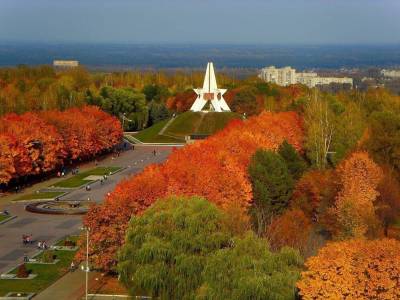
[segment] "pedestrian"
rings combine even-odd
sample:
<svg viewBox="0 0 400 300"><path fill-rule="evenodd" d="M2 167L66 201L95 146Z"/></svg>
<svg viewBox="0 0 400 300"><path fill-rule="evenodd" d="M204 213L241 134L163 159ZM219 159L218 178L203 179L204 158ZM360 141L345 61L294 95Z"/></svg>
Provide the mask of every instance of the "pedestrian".
<svg viewBox="0 0 400 300"><path fill-rule="evenodd" d="M70 267L70 271L73 272L75 271L75 265L73 261L72 260Z"/></svg>
<svg viewBox="0 0 400 300"><path fill-rule="evenodd" d="M135 146L133 144L132 146L132 150L135 150Z"/></svg>
<svg viewBox="0 0 400 300"><path fill-rule="evenodd" d="M101 185L105 184L104 183L104 179L101 179L100 182Z"/></svg>
<svg viewBox="0 0 400 300"><path fill-rule="evenodd" d="M40 240L37 245L37 249L41 249L42 247L42 243Z"/></svg>
<svg viewBox="0 0 400 300"><path fill-rule="evenodd" d="M156 156L156 150L154 148L153 152L153 155Z"/></svg>
<svg viewBox="0 0 400 300"><path fill-rule="evenodd" d="M27 253L24 253L23 261L25 262L29 262L29 259Z"/></svg>

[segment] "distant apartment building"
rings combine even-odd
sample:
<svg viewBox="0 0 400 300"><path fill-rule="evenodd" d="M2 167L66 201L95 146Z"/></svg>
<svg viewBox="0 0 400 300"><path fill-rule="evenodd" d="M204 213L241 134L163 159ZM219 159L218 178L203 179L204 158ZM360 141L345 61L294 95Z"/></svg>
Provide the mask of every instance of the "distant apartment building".
<svg viewBox="0 0 400 300"><path fill-rule="evenodd" d="M290 67L278 68L271 66L262 69L259 75L259 77L265 81L277 84L283 86L287 86L293 84L303 84L311 88L320 85L328 85L332 83L341 84L348 84L353 85L353 79L346 77L320 77L317 73L313 72L307 72L297 73L296 70Z"/></svg>
<svg viewBox="0 0 400 300"><path fill-rule="evenodd" d="M77 67L79 66L79 62L76 60L54 60L53 62L53 66L55 67L70 68Z"/></svg>
<svg viewBox="0 0 400 300"><path fill-rule="evenodd" d="M292 84L296 84L296 70L290 67L279 68L273 67L275 66L271 66L262 69L260 75L259 75L264 81L279 84L277 85L287 86Z"/></svg>
<svg viewBox="0 0 400 300"><path fill-rule="evenodd" d="M383 69L381 72L382 75L386 77L395 78L400 78L400 70L389 70Z"/></svg>

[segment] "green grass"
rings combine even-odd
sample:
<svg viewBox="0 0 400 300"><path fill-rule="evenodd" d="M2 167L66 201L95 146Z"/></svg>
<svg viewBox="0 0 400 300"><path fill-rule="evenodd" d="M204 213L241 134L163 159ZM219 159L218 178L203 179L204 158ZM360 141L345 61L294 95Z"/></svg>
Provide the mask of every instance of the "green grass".
<svg viewBox="0 0 400 300"><path fill-rule="evenodd" d="M133 136L143 142L176 143L183 143L185 136L193 134L205 134L210 135L224 128L231 120L242 117L238 114L230 112L225 112L221 113L211 112L205 113L188 111L180 115L179 114L168 127L164 133L164 135L159 135L159 133L163 127L167 124L168 120L162 121L140 132Z"/></svg>
<svg viewBox="0 0 400 300"><path fill-rule="evenodd" d="M206 113L201 123L196 132L196 133L201 134L209 134L209 135L213 134L218 131L223 129L231 120L235 119L239 119L241 116L238 114L230 112L218 113L212 112Z"/></svg>
<svg viewBox="0 0 400 300"><path fill-rule="evenodd" d="M0 214L0 222L1 222L8 219L12 217L11 215L7 215L9 216L2 214Z"/></svg>
<svg viewBox="0 0 400 300"><path fill-rule="evenodd" d="M72 177L58 182L54 184L55 187L72 188L80 187L81 186L88 183L93 182L90 180L85 180L83 179L91 175L100 175L109 174L109 172L114 172L122 168L118 167L97 167L97 168L87 171L79 173L76 175Z"/></svg>
<svg viewBox="0 0 400 300"><path fill-rule="evenodd" d="M24 195L13 200L14 201L34 200L41 199L53 199L65 193L63 192L38 192L40 193L36 193Z"/></svg>
<svg viewBox="0 0 400 300"><path fill-rule="evenodd" d="M392 226L400 229L400 217L391 225L394 225Z"/></svg>
<svg viewBox="0 0 400 300"><path fill-rule="evenodd" d="M225 112L221 113L213 112L204 113L200 112L194 112L188 111L178 116L175 120L167 129L165 133L177 136L184 136L192 134L205 134L209 135L213 134L219 130L223 129L232 119L236 119L240 118L240 115L230 112Z"/></svg>
<svg viewBox="0 0 400 300"><path fill-rule="evenodd" d="M160 122L159 122L152 126L141 131L135 135L133 136L136 138L145 143L181 143L185 141L178 139L158 134L167 123L170 120L165 120ZM129 140L129 135L128 138Z"/></svg>
<svg viewBox="0 0 400 300"><path fill-rule="evenodd" d="M32 292L37 293L41 291L49 286L57 280L68 271L72 260L76 252L74 251L54 251L57 257L56 258L61 260L56 264L48 264L44 265L36 264L26 264L27 269L31 271L32 274L38 274L38 276L33 279L29 280L16 280L0 279L0 296L3 296L9 292L23 292L27 293ZM11 273L16 273L16 267Z"/></svg>
<svg viewBox="0 0 400 300"><path fill-rule="evenodd" d="M170 125L165 132L165 134L167 134L179 136L183 138L187 135L189 135L196 132L198 127L200 126L202 117L202 113L198 112L195 112L189 111L177 116L175 119Z"/></svg>
<svg viewBox="0 0 400 300"><path fill-rule="evenodd" d="M74 241L76 244L79 238L79 236L75 235L74 236L70 236L66 238L60 240L56 243L53 245L58 246L64 246L65 239L66 241L67 239L71 241Z"/></svg>

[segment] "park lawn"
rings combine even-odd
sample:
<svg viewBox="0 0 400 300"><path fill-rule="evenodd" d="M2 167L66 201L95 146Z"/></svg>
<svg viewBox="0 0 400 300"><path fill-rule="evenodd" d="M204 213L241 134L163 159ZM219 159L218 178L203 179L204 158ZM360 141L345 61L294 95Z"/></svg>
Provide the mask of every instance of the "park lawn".
<svg viewBox="0 0 400 300"><path fill-rule="evenodd" d="M183 138L188 135L196 133L197 129L200 125L205 113L188 111L184 113L177 116L174 120L168 127L164 133L168 135L178 136Z"/></svg>
<svg viewBox="0 0 400 300"><path fill-rule="evenodd" d="M71 236L66 237L68 238L64 238L60 240L56 243L53 245L58 246L64 246L64 242L67 240L73 241L73 242L77 243L79 238L79 236L77 235L73 235Z"/></svg>
<svg viewBox="0 0 400 300"><path fill-rule="evenodd" d="M47 199L53 199L65 193L63 192L41 192L37 193L34 193L26 195L21 196L13 200L14 201L24 201L28 200Z"/></svg>
<svg viewBox="0 0 400 300"><path fill-rule="evenodd" d="M26 264L27 269L31 271L32 274L38 274L35 278L30 280L4 279L0 279L0 296L3 296L9 292L21 292L30 293L28 292L38 293L48 287L66 273L69 269L71 262L75 255L76 251L54 251L57 257L56 258L61 260L56 264ZM10 273L16 273L17 268L16 268Z"/></svg>
<svg viewBox="0 0 400 300"><path fill-rule="evenodd" d="M210 112L206 114L205 115L201 123L196 132L198 134L205 134L209 135L213 134L222 129L232 120L235 119L240 119L241 117L239 114L231 112Z"/></svg>
<svg viewBox="0 0 400 300"><path fill-rule="evenodd" d="M159 133L169 120L164 120L157 123L152 126L145 129L134 135L134 137L144 143L181 143L184 141L182 140L171 137L163 135L159 135ZM129 139L129 136L126 137Z"/></svg>
<svg viewBox="0 0 400 300"><path fill-rule="evenodd" d="M100 276L99 280L97 280L90 286L89 293L97 294L114 295L118 294L119 295L129 295L128 291L119 280L117 276L110 275Z"/></svg>
<svg viewBox="0 0 400 300"><path fill-rule="evenodd" d="M58 182L54 184L54 187L70 188L74 188L79 187L85 184L92 182L91 180L85 180L83 179L91 175L103 175L107 174L107 175L111 172L115 172L121 169L120 167L97 167L97 168L83 172L77 174L72 177Z"/></svg>
<svg viewBox="0 0 400 300"><path fill-rule="evenodd" d="M9 215L0 214L0 222L1 222L8 219L12 217L13 216Z"/></svg>

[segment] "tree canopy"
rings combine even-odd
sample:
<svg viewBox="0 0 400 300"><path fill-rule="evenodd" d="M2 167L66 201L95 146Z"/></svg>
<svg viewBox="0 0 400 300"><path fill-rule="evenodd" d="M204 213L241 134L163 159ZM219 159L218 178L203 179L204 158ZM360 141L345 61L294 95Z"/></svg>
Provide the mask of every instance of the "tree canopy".
<svg viewBox="0 0 400 300"><path fill-rule="evenodd" d="M226 214L207 201L198 197L182 198L173 197L159 200L141 216L134 216L128 227L125 244L120 252L118 268L122 281L132 295L146 295L163 299L286 299L294 296L294 284L299 276L299 267L302 262L297 252L288 248L283 249L278 253L269 252L267 242L250 233L243 237L235 236L226 224Z"/></svg>

